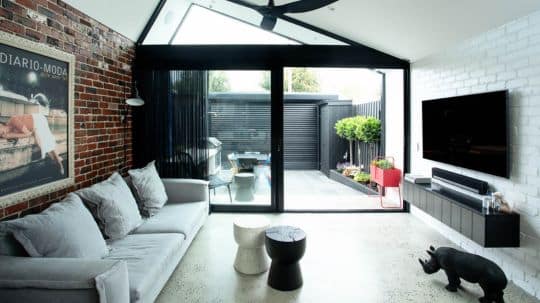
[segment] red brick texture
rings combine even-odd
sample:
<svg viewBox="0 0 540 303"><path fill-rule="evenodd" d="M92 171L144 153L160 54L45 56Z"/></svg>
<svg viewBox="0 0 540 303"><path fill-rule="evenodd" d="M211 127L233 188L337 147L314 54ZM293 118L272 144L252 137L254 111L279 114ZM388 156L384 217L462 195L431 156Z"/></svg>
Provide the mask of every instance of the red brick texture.
<svg viewBox="0 0 540 303"><path fill-rule="evenodd" d="M127 116L127 123L122 123L122 117L129 109L123 102L130 93L131 67L134 56L134 45L132 41L59 0L0 0L0 30L65 51L76 56L75 87L74 109L75 113L75 175L76 183L73 187L4 208L0 208L0 219L12 218L41 211L52 203L60 200L68 193L79 188L89 186L106 178L116 171L126 172L132 162L131 133L131 115Z"/></svg>

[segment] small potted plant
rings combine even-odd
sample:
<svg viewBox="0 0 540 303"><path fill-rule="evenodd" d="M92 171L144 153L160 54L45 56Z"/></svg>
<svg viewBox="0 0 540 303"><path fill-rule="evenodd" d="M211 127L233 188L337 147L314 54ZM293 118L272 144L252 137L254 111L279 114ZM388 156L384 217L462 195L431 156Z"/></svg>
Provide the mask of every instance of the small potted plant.
<svg viewBox="0 0 540 303"><path fill-rule="evenodd" d="M345 161L346 162L338 162L336 166L336 171L339 173L343 173L343 172L347 167L348 165L349 167L349 163Z"/></svg>
<svg viewBox="0 0 540 303"><path fill-rule="evenodd" d="M352 165L353 166L348 166L343 170L342 175L348 177L353 178L356 173L360 171L360 168L356 166Z"/></svg>
<svg viewBox="0 0 540 303"><path fill-rule="evenodd" d="M359 172L354 176L354 180L360 183L366 184L370 182L370 174L365 172Z"/></svg>
<svg viewBox="0 0 540 303"><path fill-rule="evenodd" d="M394 160L390 157L385 158L378 158L372 161L370 167L371 176L371 180L381 186L386 187L398 187L401 180L401 171L394 167Z"/></svg>

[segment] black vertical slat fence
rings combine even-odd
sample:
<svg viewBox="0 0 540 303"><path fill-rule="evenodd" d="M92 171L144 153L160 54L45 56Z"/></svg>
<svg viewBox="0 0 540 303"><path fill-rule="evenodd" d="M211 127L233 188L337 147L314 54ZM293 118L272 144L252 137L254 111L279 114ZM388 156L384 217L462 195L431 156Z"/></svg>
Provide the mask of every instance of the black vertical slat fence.
<svg viewBox="0 0 540 303"><path fill-rule="evenodd" d="M369 143L358 142L355 151L355 155L356 163L366 171L369 172L369 166L372 160L384 154L384 152L381 147L381 142L374 143L368 144ZM382 103L379 101L371 102L353 105L353 115L371 116L381 120Z"/></svg>
<svg viewBox="0 0 540 303"><path fill-rule="evenodd" d="M352 116L352 102L350 101L330 102L322 103L320 107L320 170L324 173L329 176L332 169L336 169L338 163L344 161L344 155L348 152L349 148L348 141L336 135L335 125L338 120Z"/></svg>
<svg viewBox="0 0 540 303"><path fill-rule="evenodd" d="M379 101L373 101L375 102L371 102L359 104L354 104L353 107L353 112L355 115L372 116L377 118L380 119L381 113L381 102Z"/></svg>
<svg viewBox="0 0 540 303"><path fill-rule="evenodd" d="M267 154L271 153L271 107L269 94L257 93L250 94L242 93L210 93L209 98L209 134L222 142L222 163L226 169L229 163L227 157L230 153L257 152ZM284 169L319 169L319 103L327 95L308 95L304 97L297 95L292 97L285 95L284 106Z"/></svg>
<svg viewBox="0 0 540 303"><path fill-rule="evenodd" d="M208 131L207 122L207 81L208 76L206 71L159 71L141 71L141 94L146 104L135 112L135 134L134 138L136 146L135 160L137 165L141 166L154 159L161 177L186 178L207 178L207 171L208 151L206 145Z"/></svg>
<svg viewBox="0 0 540 303"><path fill-rule="evenodd" d="M135 164L141 166L150 161L155 160L160 173L164 177L182 177L205 178L207 174L208 151L206 145L208 136L216 137L223 142L222 163L228 163L226 157L228 153L237 152L258 151L264 153L270 153L271 125L269 96L248 96L229 94L208 94L207 86L208 74L204 71L147 71L141 73L141 94L147 103L142 107L135 110L135 132L134 143L136 147ZM319 158L320 168L324 171L335 168L335 164L341 159L347 144L338 138L333 127L337 119L348 114L381 117L381 101L355 105L340 104L339 117L328 116L329 121L320 120L324 113L319 113L320 107L315 112L315 116L321 116L308 126L314 130L315 147L319 144L323 135L329 136L312 155ZM379 144L371 144L359 143L356 152L355 159L367 170L372 159L383 153ZM322 149L333 149L327 156Z"/></svg>
<svg viewBox="0 0 540 303"><path fill-rule="evenodd" d="M210 94L209 101L210 110L209 113L209 134L222 142L222 163L227 169L229 165L227 156L232 153L257 152L268 154L271 152L271 112L270 95L263 94L251 95L228 93L219 93L215 94Z"/></svg>

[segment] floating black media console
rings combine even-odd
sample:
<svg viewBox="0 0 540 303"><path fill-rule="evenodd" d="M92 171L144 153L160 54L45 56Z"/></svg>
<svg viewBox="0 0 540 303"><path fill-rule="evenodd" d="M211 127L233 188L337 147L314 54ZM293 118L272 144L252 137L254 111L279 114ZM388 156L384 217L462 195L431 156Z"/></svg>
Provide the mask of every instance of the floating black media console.
<svg viewBox="0 0 540 303"><path fill-rule="evenodd" d="M456 191L438 186L433 186L429 184L416 184L409 181L405 180L403 189L404 195L404 200L417 207L433 217L481 245L485 247L519 247L520 243L520 215L515 213L511 214L493 211L487 212L482 206L481 201Z"/></svg>

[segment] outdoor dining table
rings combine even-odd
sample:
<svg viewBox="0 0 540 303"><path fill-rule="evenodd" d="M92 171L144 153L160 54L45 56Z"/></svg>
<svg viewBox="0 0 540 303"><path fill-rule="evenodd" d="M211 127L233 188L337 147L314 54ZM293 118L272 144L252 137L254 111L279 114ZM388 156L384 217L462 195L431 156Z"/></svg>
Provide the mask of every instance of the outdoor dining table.
<svg viewBox="0 0 540 303"><path fill-rule="evenodd" d="M236 162L239 168L243 171L249 171L253 172L255 166L256 166L261 162L267 162L269 158L269 154L259 153L252 153L246 152L248 153L234 153L229 155L229 159Z"/></svg>
<svg viewBox="0 0 540 303"><path fill-rule="evenodd" d="M269 155L264 153L252 153L246 152L248 153L234 153L230 155L230 160L236 161L242 159L255 159L258 161L262 161L260 162L266 161L269 159Z"/></svg>

